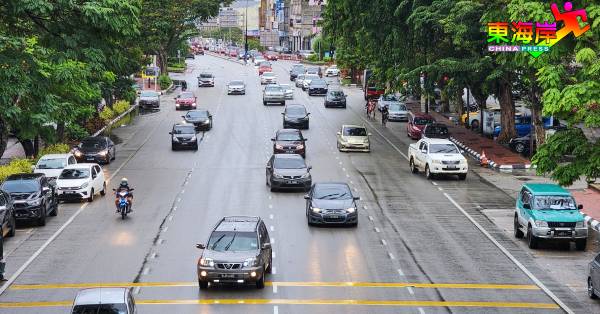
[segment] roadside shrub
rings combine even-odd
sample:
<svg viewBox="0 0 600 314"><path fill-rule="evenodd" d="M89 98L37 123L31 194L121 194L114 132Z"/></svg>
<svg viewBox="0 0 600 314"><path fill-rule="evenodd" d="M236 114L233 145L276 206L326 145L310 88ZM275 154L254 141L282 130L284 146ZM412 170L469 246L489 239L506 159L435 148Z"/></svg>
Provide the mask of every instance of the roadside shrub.
<svg viewBox="0 0 600 314"><path fill-rule="evenodd" d="M318 61L318 56L316 54L312 54L310 55L305 59L308 61L315 62L313 61Z"/></svg>
<svg viewBox="0 0 600 314"><path fill-rule="evenodd" d="M87 130L83 127L78 124L69 124L65 126L65 135L67 139L77 141L82 139L88 136L89 134Z"/></svg>
<svg viewBox="0 0 600 314"><path fill-rule="evenodd" d="M49 145L41 150L38 155L41 156L48 154L61 154L68 153L71 149L69 145L67 144L62 143L58 143L58 144Z"/></svg>
<svg viewBox="0 0 600 314"><path fill-rule="evenodd" d="M0 166L0 182L4 181L7 177L13 174L24 173L31 173L32 171L31 167L32 165L31 161L27 159L13 159L8 165Z"/></svg>
<svg viewBox="0 0 600 314"><path fill-rule="evenodd" d="M102 120L106 122L108 122L110 121L116 116L115 113L110 107L106 106L105 106L99 115Z"/></svg>
<svg viewBox="0 0 600 314"><path fill-rule="evenodd" d="M328 56L327 56L323 58L323 61L326 62L331 62L332 60L332 58Z"/></svg>
<svg viewBox="0 0 600 314"><path fill-rule="evenodd" d="M113 105L113 109L115 113L116 117L117 116L121 114L130 108L130 105L128 101L124 100L119 100Z"/></svg>
<svg viewBox="0 0 600 314"><path fill-rule="evenodd" d="M163 90L169 88L172 83L172 82L171 78L167 75L166 75L163 74L158 77L158 83L161 89Z"/></svg>

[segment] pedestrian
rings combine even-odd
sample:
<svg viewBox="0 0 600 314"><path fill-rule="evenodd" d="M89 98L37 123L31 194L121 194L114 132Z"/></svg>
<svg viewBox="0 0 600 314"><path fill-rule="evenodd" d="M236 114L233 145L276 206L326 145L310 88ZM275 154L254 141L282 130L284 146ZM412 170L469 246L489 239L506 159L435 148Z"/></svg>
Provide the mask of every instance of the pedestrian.
<svg viewBox="0 0 600 314"><path fill-rule="evenodd" d="M0 281L6 281L7 279L6 280L4 276L5 270L5 262L3 254L3 235L0 229Z"/></svg>
<svg viewBox="0 0 600 314"><path fill-rule="evenodd" d="M187 83L184 79L181 83L181 85L182 91L186 91L187 89Z"/></svg>
<svg viewBox="0 0 600 314"><path fill-rule="evenodd" d="M389 112L388 107L386 104L382 109L382 124L385 128L389 117Z"/></svg>

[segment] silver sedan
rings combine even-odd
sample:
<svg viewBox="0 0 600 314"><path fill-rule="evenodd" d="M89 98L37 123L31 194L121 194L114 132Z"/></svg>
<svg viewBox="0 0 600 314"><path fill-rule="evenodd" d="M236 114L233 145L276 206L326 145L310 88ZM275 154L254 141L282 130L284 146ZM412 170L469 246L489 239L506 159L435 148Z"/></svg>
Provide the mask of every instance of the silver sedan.
<svg viewBox="0 0 600 314"><path fill-rule="evenodd" d="M227 85L227 94L229 95L234 94L238 94L245 95L246 91L246 86L244 82L239 80L234 80L236 81L230 81Z"/></svg>
<svg viewBox="0 0 600 314"><path fill-rule="evenodd" d="M280 87L284 90L285 98L286 99L294 99L294 90L291 85L292 84L279 84Z"/></svg>

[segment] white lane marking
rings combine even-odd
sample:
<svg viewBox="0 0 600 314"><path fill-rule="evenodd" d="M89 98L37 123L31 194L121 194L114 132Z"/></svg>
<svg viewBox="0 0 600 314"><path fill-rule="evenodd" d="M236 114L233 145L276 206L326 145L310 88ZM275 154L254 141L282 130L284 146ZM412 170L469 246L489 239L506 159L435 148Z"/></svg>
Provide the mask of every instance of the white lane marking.
<svg viewBox="0 0 600 314"><path fill-rule="evenodd" d="M134 294L139 294L141 289L141 287L139 286L137 287L135 287L133 291Z"/></svg>
<svg viewBox="0 0 600 314"><path fill-rule="evenodd" d="M385 136L375 127L368 121L359 115L360 118L365 122L370 125L371 129L375 131L376 132L401 155L407 160L409 160L408 156L405 154L396 146Z"/></svg>
<svg viewBox="0 0 600 314"><path fill-rule="evenodd" d="M387 245L387 241L386 243L385 239L381 239L381 243L385 246Z"/></svg>
<svg viewBox="0 0 600 314"><path fill-rule="evenodd" d="M272 206L274 205L270 204L267 206L271 209L274 207Z"/></svg>
<svg viewBox="0 0 600 314"><path fill-rule="evenodd" d="M276 274L276 267L274 266L272 266L272 273L273 275Z"/></svg>
<svg viewBox="0 0 600 314"><path fill-rule="evenodd" d="M273 311L274 314L279 314L278 307L279 306L274 306Z"/></svg>
<svg viewBox="0 0 600 314"><path fill-rule="evenodd" d="M271 244L273 245L275 242L275 238L272 237L270 240Z"/></svg>
<svg viewBox="0 0 600 314"><path fill-rule="evenodd" d="M358 192L358 189L356 188L353 189L355 190L353 191Z"/></svg>
<svg viewBox="0 0 600 314"><path fill-rule="evenodd" d="M436 186L438 185L436 182L432 181L431 183Z"/></svg>
<svg viewBox="0 0 600 314"><path fill-rule="evenodd" d="M155 259L157 255L156 251L155 253L154 251L150 256L151 259Z"/></svg>
<svg viewBox="0 0 600 314"><path fill-rule="evenodd" d="M350 184L354 184L354 183L351 179Z"/></svg>
<svg viewBox="0 0 600 314"><path fill-rule="evenodd" d="M276 295L278 288L277 290L277 286L275 283L272 287L274 295L275 293Z"/></svg>
<svg viewBox="0 0 600 314"><path fill-rule="evenodd" d="M178 202L182 201L181 200L180 196L179 199L178 197L176 201Z"/></svg>
<svg viewBox="0 0 600 314"><path fill-rule="evenodd" d="M272 196L270 194L269 197L270 201L272 198Z"/></svg>
<svg viewBox="0 0 600 314"><path fill-rule="evenodd" d="M173 215L169 215L168 220L171 221L173 220Z"/></svg>
<svg viewBox="0 0 600 314"><path fill-rule="evenodd" d="M273 233L274 229L274 226L270 226L270 229Z"/></svg>
<svg viewBox="0 0 600 314"><path fill-rule="evenodd" d="M274 219L274 215L272 214L270 214L269 217L270 219Z"/></svg>
<svg viewBox="0 0 600 314"><path fill-rule="evenodd" d="M369 208L365 205L363 205L363 207L365 210Z"/></svg>
<svg viewBox="0 0 600 314"><path fill-rule="evenodd" d="M346 172L345 171L347 170L343 167L342 166L342 171Z"/></svg>
<svg viewBox="0 0 600 314"><path fill-rule="evenodd" d="M439 192L440 191L442 191L444 190L440 187L438 187Z"/></svg>
<svg viewBox="0 0 600 314"><path fill-rule="evenodd" d="M350 178L350 175L348 174L345 175L347 176L345 177Z"/></svg>
<svg viewBox="0 0 600 314"><path fill-rule="evenodd" d="M177 206L174 206L173 209L175 212L177 210Z"/></svg>
<svg viewBox="0 0 600 314"><path fill-rule="evenodd" d="M380 231L378 227L376 227L374 228L375 232L379 233Z"/></svg>
<svg viewBox="0 0 600 314"><path fill-rule="evenodd" d="M372 216L370 214L368 217L370 221L373 221L374 220ZM366 209L366 208L365 207L365 209Z"/></svg>
<svg viewBox="0 0 600 314"><path fill-rule="evenodd" d="M164 243L164 239L160 238L158 240L158 244L161 245Z"/></svg>
<svg viewBox="0 0 600 314"><path fill-rule="evenodd" d="M425 312L423 308L419 307L418 310L420 314L425 314Z"/></svg>
<svg viewBox="0 0 600 314"><path fill-rule="evenodd" d="M412 295L414 295L414 292L412 288L411 287L407 287L408 292Z"/></svg>
<svg viewBox="0 0 600 314"><path fill-rule="evenodd" d="M486 230L468 213L449 195L447 193L443 193L446 198L474 225L499 249L528 277L541 289L556 303L566 312L570 314L575 312L571 309L550 290L533 274L520 262L503 246Z"/></svg>
<svg viewBox="0 0 600 314"><path fill-rule="evenodd" d="M397 271L401 277L404 277L405 275L401 269L397 269Z"/></svg>
<svg viewBox="0 0 600 314"><path fill-rule="evenodd" d="M340 160L339 165L342 165L342 162Z"/></svg>
<svg viewBox="0 0 600 314"><path fill-rule="evenodd" d="M167 231L168 230L168 226L165 226L162 230L163 233Z"/></svg>
<svg viewBox="0 0 600 314"><path fill-rule="evenodd" d="M395 259L394 255L390 252L388 252L388 255L390 259L394 260Z"/></svg>

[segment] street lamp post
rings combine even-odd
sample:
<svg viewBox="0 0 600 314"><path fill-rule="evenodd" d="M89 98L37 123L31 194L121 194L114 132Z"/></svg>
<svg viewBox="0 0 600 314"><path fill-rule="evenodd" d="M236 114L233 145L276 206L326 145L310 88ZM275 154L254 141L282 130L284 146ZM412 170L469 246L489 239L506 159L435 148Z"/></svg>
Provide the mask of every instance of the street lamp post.
<svg viewBox="0 0 600 314"><path fill-rule="evenodd" d="M246 0L245 17L245 24L244 43L245 52L244 55L244 59L245 63L247 63L248 53L248 33L247 35L248 29L248 0Z"/></svg>

